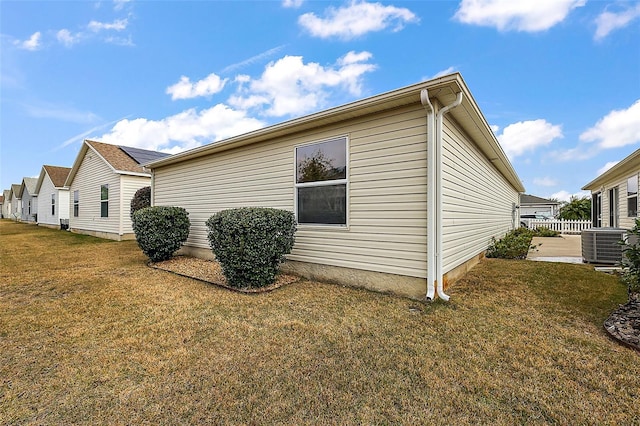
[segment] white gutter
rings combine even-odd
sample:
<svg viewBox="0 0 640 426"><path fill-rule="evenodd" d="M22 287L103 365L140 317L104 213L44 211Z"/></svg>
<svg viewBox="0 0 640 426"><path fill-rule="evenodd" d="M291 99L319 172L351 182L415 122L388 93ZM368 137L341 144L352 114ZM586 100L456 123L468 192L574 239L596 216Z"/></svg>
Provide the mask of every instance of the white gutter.
<svg viewBox="0 0 640 426"><path fill-rule="evenodd" d="M443 286L442 257L443 248L442 237L442 142L442 117L450 110L460 105L462 101L463 93L458 91L455 101L439 110L436 115L436 127L435 131L436 135L435 151L436 173L435 180L436 182L435 193L436 201L435 199L436 221L435 225L436 231L436 268L437 292L438 296L445 301L448 301L450 297L444 293Z"/></svg>
<svg viewBox="0 0 640 426"><path fill-rule="evenodd" d="M435 216L435 204L436 200L435 193L435 181L436 177L435 168L435 154L434 150L435 142L435 110L429 99L428 90L424 88L421 92L421 102L427 112L427 203L426 207L427 213L427 287L426 300L433 300L435 293L435 274L436 270L435 266L436 260L435 251L436 243L435 239L436 235L435 230L436 223Z"/></svg>

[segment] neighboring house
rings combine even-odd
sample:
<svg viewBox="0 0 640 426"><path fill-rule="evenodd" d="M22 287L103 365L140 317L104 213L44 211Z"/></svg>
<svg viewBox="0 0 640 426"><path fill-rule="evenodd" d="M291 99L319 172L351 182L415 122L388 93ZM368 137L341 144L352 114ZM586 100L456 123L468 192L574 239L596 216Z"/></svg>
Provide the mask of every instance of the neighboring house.
<svg viewBox="0 0 640 426"><path fill-rule="evenodd" d="M24 177L21 184L18 196L22 205L21 208L22 209L21 213L20 220L26 222L37 222L37 196L35 192L35 188L38 178Z"/></svg>
<svg viewBox="0 0 640 426"><path fill-rule="evenodd" d="M4 218L4 213L3 215L4 207L4 202L5 198L4 195L0 195L0 218Z"/></svg>
<svg viewBox="0 0 640 426"><path fill-rule="evenodd" d="M640 149L638 149L592 181L585 185L582 189L591 191L592 197L592 222L594 227L610 227L630 229L634 227L635 220L638 216L638 194L640 167Z"/></svg>
<svg viewBox="0 0 640 426"><path fill-rule="evenodd" d="M191 230L183 252L203 257L211 257L205 221L219 210L248 206L272 207L294 211L298 224L295 246L283 268L310 277L392 292L415 298L433 298L437 289L463 273L482 256L492 237L500 237L518 225L516 208L523 186L459 73L455 73L196 148L147 164L153 170L152 205L183 206L189 213Z"/></svg>
<svg viewBox="0 0 640 426"><path fill-rule="evenodd" d="M64 185L69 188L69 227L71 231L116 240L131 239L135 238L130 217L130 201L137 190L151 184L151 173L141 165L149 161L167 156L168 154L128 147L120 146L85 140Z"/></svg>
<svg viewBox="0 0 640 426"><path fill-rule="evenodd" d="M555 201L527 194L520 194L520 207L519 211L520 215L541 215L554 218L559 212L560 203Z"/></svg>
<svg viewBox="0 0 640 426"><path fill-rule="evenodd" d="M49 227L60 227L61 223L60 220L69 220L69 190L64 185L71 169L66 167L44 165L37 180L35 191L38 196L38 205L37 209L38 219L38 224Z"/></svg>
<svg viewBox="0 0 640 426"><path fill-rule="evenodd" d="M2 206L1 213L3 218L10 218L11 212L11 191L10 189L8 190L3 190L3 195L4 201Z"/></svg>
<svg viewBox="0 0 640 426"><path fill-rule="evenodd" d="M21 218L22 210L22 206L21 201L19 196L21 185L19 184L12 184L10 191L10 211L9 217L12 219L17 221Z"/></svg>

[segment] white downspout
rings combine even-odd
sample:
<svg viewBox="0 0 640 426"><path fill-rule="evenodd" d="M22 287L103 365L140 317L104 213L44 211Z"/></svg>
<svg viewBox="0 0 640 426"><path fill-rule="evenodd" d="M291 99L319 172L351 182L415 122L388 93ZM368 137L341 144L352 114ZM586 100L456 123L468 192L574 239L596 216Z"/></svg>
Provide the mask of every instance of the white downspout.
<svg viewBox="0 0 640 426"><path fill-rule="evenodd" d="M444 293L443 285L442 258L443 253L442 222L442 154L442 117L450 110L460 105L462 101L463 95L460 91L456 97L455 101L439 110L436 115L436 148L435 153L436 171L436 175L435 179L436 183L436 201L435 199L436 221L435 225L436 231L436 268L437 292L438 296L445 301L448 301L450 297Z"/></svg>
<svg viewBox="0 0 640 426"><path fill-rule="evenodd" d="M436 244L435 237L436 239L435 228L436 224L435 215L435 181L436 177L435 168L435 110L429 99L428 90L424 88L421 92L421 102L427 112L427 203L426 207L427 213L427 287L426 300L433 300L435 293L435 275L436 269L435 265L436 261L435 250Z"/></svg>

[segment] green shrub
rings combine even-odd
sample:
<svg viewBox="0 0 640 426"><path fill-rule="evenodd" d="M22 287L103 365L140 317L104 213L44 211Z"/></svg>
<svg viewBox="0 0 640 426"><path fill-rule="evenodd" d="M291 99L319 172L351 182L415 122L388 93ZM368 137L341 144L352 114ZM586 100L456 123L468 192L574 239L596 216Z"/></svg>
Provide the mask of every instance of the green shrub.
<svg viewBox="0 0 640 426"><path fill-rule="evenodd" d="M533 230L533 236L538 237L556 237L560 235L560 232L553 230L550 229L546 227L539 227Z"/></svg>
<svg viewBox="0 0 640 426"><path fill-rule="evenodd" d="M513 230L506 234L502 239L498 240L492 237L490 244L486 252L486 257L493 258L516 259L525 259L530 249L536 248L530 244L534 234L534 232L526 228L522 227Z"/></svg>
<svg viewBox="0 0 640 426"><path fill-rule="evenodd" d="M133 227L138 245L142 250L153 262L157 262L170 259L173 255L182 245L187 240L189 233L190 222L188 218L188 213L184 208L178 207L159 206L157 207L149 207L138 210L133 215Z"/></svg>
<svg viewBox="0 0 640 426"><path fill-rule="evenodd" d="M219 212L210 217L206 223L209 230L208 236L212 250L221 265L225 276L229 285L238 288L245 288L262 287L272 284L275 280L279 264L285 260L285 256L293 249L296 224L294 214L288 211L268 208L239 208Z"/></svg>
<svg viewBox="0 0 640 426"><path fill-rule="evenodd" d="M627 232L627 241L620 242L623 246L622 250L623 254L622 266L625 268L622 275L623 282L627 285L630 293L640 293L640 219L636 219L634 228Z"/></svg>
<svg viewBox="0 0 640 426"><path fill-rule="evenodd" d="M130 216L133 221L133 216L136 211L151 206L151 187L147 186L137 190L132 199L130 205Z"/></svg>

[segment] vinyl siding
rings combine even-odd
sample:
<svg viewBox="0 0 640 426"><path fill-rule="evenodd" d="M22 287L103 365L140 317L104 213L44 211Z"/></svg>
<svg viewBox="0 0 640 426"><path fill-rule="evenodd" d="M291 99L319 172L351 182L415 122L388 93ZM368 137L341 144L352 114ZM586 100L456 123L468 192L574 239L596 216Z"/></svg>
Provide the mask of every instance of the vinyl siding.
<svg viewBox="0 0 640 426"><path fill-rule="evenodd" d="M120 227L119 220L121 207L119 202L120 190L120 176L112 171L110 167L92 150L88 149L69 188L69 196L70 228L74 230L85 230L118 234ZM101 188L102 184L109 184L109 218L101 218ZM75 190L79 190L79 217L73 217L73 194Z"/></svg>
<svg viewBox="0 0 640 426"><path fill-rule="evenodd" d="M602 227L610 227L609 212L609 207L610 203L609 196L609 191L611 188L618 187L618 200L617 200L619 211L619 222L618 226L621 228L630 229L634 227L636 217L628 217L627 190L627 179L635 175L637 179L639 171L634 172L606 183L601 190L602 212Z"/></svg>
<svg viewBox="0 0 640 426"><path fill-rule="evenodd" d="M69 219L69 199L70 195L68 189L58 189L58 198L57 209L58 219Z"/></svg>
<svg viewBox="0 0 640 426"><path fill-rule="evenodd" d="M12 197L10 209L11 207L11 210L10 215L12 219L20 218L21 216L22 210L21 206L22 208L21 200L19 199L14 195Z"/></svg>
<svg viewBox="0 0 640 426"><path fill-rule="evenodd" d="M150 186L151 182L151 177L123 175L120 176L121 190L120 205L121 227L121 234L128 234L133 233L132 223L130 217L130 211L131 201L137 190L146 186Z"/></svg>
<svg viewBox="0 0 640 426"><path fill-rule="evenodd" d="M443 131L443 174L443 271L446 273L470 258L486 250L492 237L499 238L514 227L513 206L519 202L519 194L470 140L448 114L444 116Z"/></svg>
<svg viewBox="0 0 640 426"><path fill-rule="evenodd" d="M59 219L68 219L69 197L68 190L55 188L48 174L46 172L39 191L38 200L38 222L43 224L56 225L60 224ZM55 214L51 215L51 195L55 194Z"/></svg>
<svg viewBox="0 0 640 426"><path fill-rule="evenodd" d="M21 220L31 222L35 221L34 215L37 214L37 196L33 196L29 193L27 189L25 188L22 194L21 200L22 206L22 211ZM29 209L29 203L31 203L31 207Z"/></svg>
<svg viewBox="0 0 640 426"><path fill-rule="evenodd" d="M294 249L288 257L292 260L426 278L426 124L425 113L420 104L346 121L255 145L230 150L184 162L154 169L154 205L178 205L187 209L192 225L187 245L203 248L209 247L205 222L213 213L225 209L247 206L273 207L294 211L295 146L342 136L348 136L348 227L314 226L299 225Z"/></svg>

